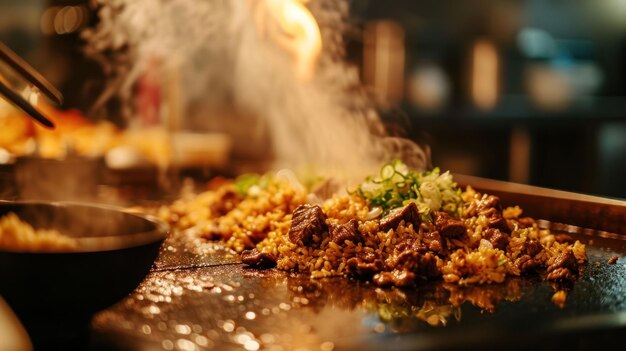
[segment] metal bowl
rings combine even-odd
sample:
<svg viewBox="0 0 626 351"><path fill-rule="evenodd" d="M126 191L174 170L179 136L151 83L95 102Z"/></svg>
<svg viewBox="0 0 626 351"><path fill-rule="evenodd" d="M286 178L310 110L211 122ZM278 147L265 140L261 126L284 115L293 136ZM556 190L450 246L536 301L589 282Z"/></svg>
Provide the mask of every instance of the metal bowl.
<svg viewBox="0 0 626 351"><path fill-rule="evenodd" d="M134 290L149 272L167 233L167 227L159 221L146 216L125 212L118 208L96 205L68 203L20 202L0 202L0 216L13 212L21 219L36 228L56 229L65 235L76 238L79 243L78 252L17 252L0 250L0 293L16 313L29 333L36 348L43 345L52 348L85 337L90 318L95 312L105 308L122 299Z"/></svg>

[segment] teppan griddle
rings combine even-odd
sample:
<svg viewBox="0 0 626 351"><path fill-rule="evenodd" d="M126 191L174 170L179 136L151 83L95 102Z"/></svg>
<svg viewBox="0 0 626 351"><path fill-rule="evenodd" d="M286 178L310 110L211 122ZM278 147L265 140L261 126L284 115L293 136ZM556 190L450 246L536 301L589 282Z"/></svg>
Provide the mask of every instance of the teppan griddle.
<svg viewBox="0 0 626 351"><path fill-rule="evenodd" d="M561 307L552 302L553 287L537 278L512 278L503 283L462 288L441 283L428 283L412 289L380 288L368 283L344 278L310 279L306 276L271 270L249 269L240 264L237 256L215 244L193 239L193 233L178 233L166 242L153 271L133 294L118 304L98 314L92 321L93 348L133 350L155 349L178 350L231 349L254 350L339 350L492 349L505 347L509 349L585 349L618 345L626 329L626 202L476 178L459 176L459 182L501 196L504 205L520 204L527 214L543 219L542 224L568 233L586 244L589 262L584 272L569 293L565 306ZM614 265L606 262L613 256L620 257Z"/></svg>

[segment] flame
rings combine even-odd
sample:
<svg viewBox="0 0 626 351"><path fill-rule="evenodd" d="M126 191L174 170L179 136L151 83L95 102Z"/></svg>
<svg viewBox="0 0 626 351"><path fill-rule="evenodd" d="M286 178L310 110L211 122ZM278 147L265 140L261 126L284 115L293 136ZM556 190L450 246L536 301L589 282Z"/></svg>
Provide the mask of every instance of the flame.
<svg viewBox="0 0 626 351"><path fill-rule="evenodd" d="M261 33L267 31L273 40L290 52L296 57L296 75L303 80L309 80L313 77L317 63L322 47L322 41L319 27L313 15L305 6L308 0L265 0L257 15L257 24ZM280 30L276 30L270 23L266 29L265 16L267 11L271 17Z"/></svg>

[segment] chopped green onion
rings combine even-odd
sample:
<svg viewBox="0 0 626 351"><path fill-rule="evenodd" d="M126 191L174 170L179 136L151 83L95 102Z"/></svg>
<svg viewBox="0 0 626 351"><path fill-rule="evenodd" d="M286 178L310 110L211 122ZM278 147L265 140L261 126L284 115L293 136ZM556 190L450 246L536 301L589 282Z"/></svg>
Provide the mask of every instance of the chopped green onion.
<svg viewBox="0 0 626 351"><path fill-rule="evenodd" d="M398 159L382 166L378 177L370 176L353 192L364 198L373 206L380 206L387 214L391 209L403 206L410 202L415 202L422 216L429 216L434 211L444 211L454 214L458 211L461 200L460 195L460 190L449 172L441 173L438 167L426 172L414 172Z"/></svg>
<svg viewBox="0 0 626 351"><path fill-rule="evenodd" d="M380 175L382 181L389 180L394 176L396 172L394 166L391 164L386 164L381 168Z"/></svg>

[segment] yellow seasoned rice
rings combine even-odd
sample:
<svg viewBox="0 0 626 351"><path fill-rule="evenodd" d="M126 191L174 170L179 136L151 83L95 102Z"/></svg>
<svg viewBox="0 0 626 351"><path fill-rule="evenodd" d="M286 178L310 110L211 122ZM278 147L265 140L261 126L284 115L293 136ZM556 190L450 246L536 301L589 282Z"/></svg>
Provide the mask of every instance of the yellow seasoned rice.
<svg viewBox="0 0 626 351"><path fill-rule="evenodd" d="M56 230L35 229L29 224L23 221L14 213L8 213L0 218L0 249L5 250L23 252L41 252L64 251L74 251L77 247L76 239L63 235Z"/></svg>
<svg viewBox="0 0 626 351"><path fill-rule="evenodd" d="M340 244L331 242L329 235L313 235L311 246L300 246L290 241L288 234L291 223L291 213L298 206L307 202L307 192L283 181L273 180L265 187L243 196L239 194L235 205L225 213L215 210L227 193L233 195L235 188L233 184L226 184L216 190L208 191L190 199L180 200L168 207L163 207L158 214L177 229L192 229L205 238L224 242L226 246L238 252L254 248L277 257L277 269L306 273L315 278L348 275L348 260L362 253L376 253L383 259L387 272L391 270L399 255L397 244L409 237L421 243L425 234L433 230L433 222L424 221L415 229L412 224L403 221L394 229L383 231L379 229L380 218L368 219L371 208L365 199L357 195L335 195L320 206L327 217L327 225L339 225L356 218L361 239L358 243L347 240ZM540 228L533 222L532 226L524 228L520 225L522 210L517 206L504 209L502 214L511 229L508 246L503 250L492 247L485 238L485 232L489 224L484 214L469 215L461 213L460 218L467 229L465 235L455 239L447 239L448 254L435 256L436 266L446 283L465 285L503 282L507 276L518 276L522 273L515 262L523 253L524 246L531 240L541 243L542 250L534 259L540 263L544 271L562 253L571 250L579 264L583 264L587 259L584 245L578 241L572 244L558 242L549 230ZM464 205L487 197L469 186L460 196Z"/></svg>

